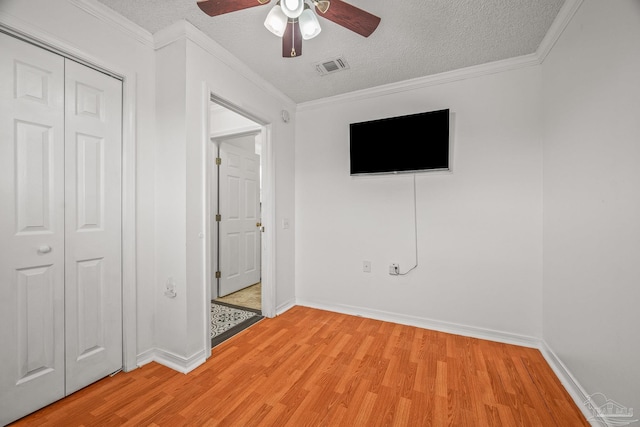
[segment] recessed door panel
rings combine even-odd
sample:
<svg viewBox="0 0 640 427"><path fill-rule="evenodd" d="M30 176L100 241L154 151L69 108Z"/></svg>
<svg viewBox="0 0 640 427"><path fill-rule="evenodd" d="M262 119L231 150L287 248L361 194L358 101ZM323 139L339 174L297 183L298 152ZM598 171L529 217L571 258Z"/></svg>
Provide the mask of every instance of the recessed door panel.
<svg viewBox="0 0 640 427"><path fill-rule="evenodd" d="M247 177L244 181L244 213L243 218L246 220L257 220L257 215L259 211L258 202L259 204L259 195L258 184L256 180Z"/></svg>
<svg viewBox="0 0 640 427"><path fill-rule="evenodd" d="M226 213L226 219L230 221L237 221L241 219L240 212L241 214L241 199L240 195L241 187L241 177L236 175L232 175L228 174L226 178L227 182L227 188L226 194L228 195L228 199Z"/></svg>
<svg viewBox="0 0 640 427"><path fill-rule="evenodd" d="M104 119L105 101L105 95L102 89L90 86L81 82L75 82L76 107L75 112L77 116L85 116L102 121Z"/></svg>
<svg viewBox="0 0 640 427"><path fill-rule="evenodd" d="M15 76L14 82L16 99L30 101L40 103L49 106L52 100L51 94L57 95L57 82L51 79L56 79L56 73L45 64L45 68L40 68L40 64L34 63L28 63L17 59L14 62Z"/></svg>
<svg viewBox="0 0 640 427"><path fill-rule="evenodd" d="M52 203L54 199L51 193L54 187L52 174L54 170L53 157L54 129L49 125L16 120L14 133L15 139L15 172L16 186L15 191L17 211L17 233L26 233L49 232L53 207Z"/></svg>
<svg viewBox="0 0 640 427"><path fill-rule="evenodd" d="M76 133L76 150L77 184L76 188L77 212L77 229L85 231L96 230L101 230L103 223L104 204L105 200L104 195L104 139L97 136Z"/></svg>
<svg viewBox="0 0 640 427"><path fill-rule="evenodd" d="M256 235L259 232L255 231L248 231L244 233L245 245L246 256L244 260L244 272L247 274L253 273L257 269L256 256L257 247L256 246L258 240Z"/></svg>
<svg viewBox="0 0 640 427"><path fill-rule="evenodd" d="M109 328L104 322L104 308L105 282L102 259L77 261L77 272L76 277L78 282L76 299L77 305L77 317L75 321L78 326L78 342L76 360L81 360L105 349L105 330Z"/></svg>
<svg viewBox="0 0 640 427"><path fill-rule="evenodd" d="M19 374L18 385L31 381L42 375L52 372L55 368L55 344L56 338L54 305L54 278L52 265L46 265L16 270L18 297L17 312Z"/></svg>
<svg viewBox="0 0 640 427"><path fill-rule="evenodd" d="M228 279L233 279L239 276L240 272L240 252L241 246L240 237L240 233L236 232L227 233L227 238L226 240L227 244L225 250L229 254L227 267L225 270L225 277Z"/></svg>

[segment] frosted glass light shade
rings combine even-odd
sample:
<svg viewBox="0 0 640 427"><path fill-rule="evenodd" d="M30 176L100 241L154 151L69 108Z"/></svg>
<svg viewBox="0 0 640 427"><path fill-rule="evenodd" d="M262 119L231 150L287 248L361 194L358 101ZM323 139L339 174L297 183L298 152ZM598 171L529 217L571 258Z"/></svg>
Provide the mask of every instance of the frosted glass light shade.
<svg viewBox="0 0 640 427"><path fill-rule="evenodd" d="M305 41L313 38L321 32L321 28L318 21L317 17L310 8L306 8L302 13L299 18L299 23L302 37Z"/></svg>
<svg viewBox="0 0 640 427"><path fill-rule="evenodd" d="M283 12L281 7L276 5L271 9L266 18L264 22L265 27L271 32L278 37L282 37L286 28L287 23L288 19Z"/></svg>
<svg viewBox="0 0 640 427"><path fill-rule="evenodd" d="M282 0L280 4L284 14L290 18L298 18L303 11L304 5L304 0Z"/></svg>

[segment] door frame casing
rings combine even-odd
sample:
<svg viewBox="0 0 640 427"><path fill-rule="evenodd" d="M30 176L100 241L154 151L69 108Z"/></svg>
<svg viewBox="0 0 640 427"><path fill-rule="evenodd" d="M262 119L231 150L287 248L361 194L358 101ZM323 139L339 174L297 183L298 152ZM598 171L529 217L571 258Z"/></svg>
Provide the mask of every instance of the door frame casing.
<svg viewBox="0 0 640 427"><path fill-rule="evenodd" d="M209 220L215 213L212 209L212 187L214 180L211 159L215 158L214 149L216 144L211 139L209 107L211 102L215 103L224 107L251 120L261 127L260 133L262 147L260 158L262 187L261 192L262 207L261 212L261 221L265 229L261 237L261 266L262 298L262 315L266 317L275 317L275 202L274 179L274 160L271 133L271 124L245 108L242 108L215 94L207 83L203 82L202 112L203 116L203 155L204 187L205 249L204 257L205 279L204 283L205 307L204 313L206 358L211 357L210 320L210 309L212 278L212 258L217 255L214 246L215 232Z"/></svg>
<svg viewBox="0 0 640 427"><path fill-rule="evenodd" d="M75 61L120 80L122 84L122 168L121 217L122 221L121 240L122 296L122 326L123 343L122 367L124 371L130 371L137 368L137 308L136 277L137 273L136 256L136 117L136 73L130 70L125 70L114 64L101 60L27 24L0 13L0 31L24 41Z"/></svg>

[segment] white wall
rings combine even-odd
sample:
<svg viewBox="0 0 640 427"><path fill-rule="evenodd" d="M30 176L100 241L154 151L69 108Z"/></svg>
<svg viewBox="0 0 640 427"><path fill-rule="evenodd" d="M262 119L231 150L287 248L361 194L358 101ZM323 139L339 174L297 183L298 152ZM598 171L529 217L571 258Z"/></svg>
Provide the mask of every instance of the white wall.
<svg viewBox="0 0 640 427"><path fill-rule="evenodd" d="M272 153L262 153L274 163L270 166L273 182L275 216L274 220L275 230L269 230L275 238L275 249L270 255L276 257L274 282L275 302L276 308L293 300L294 286L294 239L293 230L280 227L283 218L294 219L294 193L293 189L294 173L294 123L284 123L281 118L281 110L293 110L296 104L268 85L241 63L229 64L228 53L203 36L199 31L188 24L187 32L191 35L187 47L187 141L193 144L193 162L191 171L202 184L201 170L195 167L196 161L201 162L201 132L207 119L197 101L201 102L203 93L203 82L218 97L246 111L267 126L272 145ZM194 200L192 206L199 205L198 209L192 212L200 212L190 223L194 225L204 223L202 199ZM188 188L198 188L195 183ZM195 195L195 190L188 193Z"/></svg>
<svg viewBox="0 0 640 427"><path fill-rule="evenodd" d="M540 68L535 66L507 72L425 87L407 87L406 91L357 98L351 101L312 103L300 106L297 116L296 141L296 298L300 303L353 312L361 312L419 322L425 319L528 337L541 337L542 220L540 114L539 108ZM447 108L454 114L452 127L453 173L426 173L416 175L419 254L419 267L404 277L389 276L387 266L392 262L399 262L402 271L414 264L412 176L350 177L349 172L349 123ZM389 150L419 135L380 135L389 139ZM372 261L372 273L363 273L362 260Z"/></svg>
<svg viewBox="0 0 640 427"><path fill-rule="evenodd" d="M640 2L629 0L610 2L587 0L582 5L543 64L544 160L544 339L582 386L587 394L599 392L627 407L640 408L640 334L640 186Z"/></svg>
<svg viewBox="0 0 640 427"><path fill-rule="evenodd" d="M135 171L137 185L135 189L127 187L126 192L135 191L136 199L135 206L136 210L137 244L135 255L137 272L135 293L137 298L137 347L135 351L138 355L153 347L153 316L154 258L153 251L155 238L154 215L154 194L155 86L154 54L150 34L123 31L107 19L100 19L77 6L83 3L60 0L1 0L0 5L0 19L6 24L52 44L95 64L125 76L125 87L136 87L129 95L136 99L131 103L134 107L130 117L125 118L133 123L135 132L133 136L136 156Z"/></svg>
<svg viewBox="0 0 640 427"><path fill-rule="evenodd" d="M260 130L260 126L253 121L229 109L212 102L210 109L210 121L211 125L210 132L212 137L214 136L227 135L233 133L241 133L253 130Z"/></svg>
<svg viewBox="0 0 640 427"><path fill-rule="evenodd" d="M186 200L187 196L186 171L187 166L185 136L186 132L186 120L185 116L186 102L186 41L182 40L158 50L156 56L157 70L157 114L158 137L156 143L156 154L157 164L155 180L156 184L155 188L157 204L156 219L156 243L155 254L157 262L156 278L158 278L153 295L156 304L155 345L164 352L185 358L187 342L186 268ZM177 295L173 300L164 296L168 281L172 283Z"/></svg>
<svg viewBox="0 0 640 427"><path fill-rule="evenodd" d="M156 331L157 345L165 358L176 363L178 368L188 370L198 363L205 349L205 337L204 320L207 316L204 287L208 262L205 256L207 219L205 213L206 147L209 143L209 105L206 88L220 98L245 110L268 125L272 136L274 161L277 166L273 171L276 205L276 224L283 215L293 218L294 193L288 183L293 181L293 158L286 153L293 152L293 126L281 122L280 111L284 108L292 109L292 103L256 82L242 64L229 65L228 54L189 23L181 21L155 35L159 47L157 57L158 103L157 115L159 126L157 159L158 163L157 178L159 182L156 195L159 208L157 214L158 239L156 248L158 285L155 293L158 297ZM293 233L289 230L270 230L275 236L275 257L277 261L275 280L277 305L293 294ZM164 283L170 276L176 280L177 298L170 299L163 296Z"/></svg>

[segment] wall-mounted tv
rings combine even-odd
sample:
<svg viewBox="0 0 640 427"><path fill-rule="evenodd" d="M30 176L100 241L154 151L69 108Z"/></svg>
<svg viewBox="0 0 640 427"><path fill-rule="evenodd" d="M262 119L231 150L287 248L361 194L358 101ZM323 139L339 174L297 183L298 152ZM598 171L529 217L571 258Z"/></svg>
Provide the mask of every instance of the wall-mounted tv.
<svg viewBox="0 0 640 427"><path fill-rule="evenodd" d="M439 110L362 122L350 123L350 175L358 175L400 173L449 169L449 109Z"/></svg>

